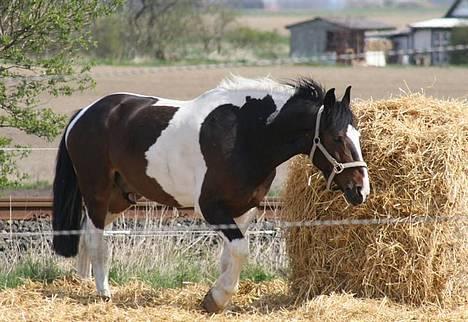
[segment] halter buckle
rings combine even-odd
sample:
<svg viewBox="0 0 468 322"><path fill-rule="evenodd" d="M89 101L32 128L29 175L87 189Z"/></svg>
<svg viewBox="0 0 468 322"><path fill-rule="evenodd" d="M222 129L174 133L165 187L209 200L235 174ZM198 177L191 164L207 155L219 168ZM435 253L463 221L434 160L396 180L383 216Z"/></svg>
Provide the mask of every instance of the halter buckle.
<svg viewBox="0 0 468 322"><path fill-rule="evenodd" d="M339 174L344 171L345 168L343 164L341 163L336 163L333 168L333 172L336 174Z"/></svg>

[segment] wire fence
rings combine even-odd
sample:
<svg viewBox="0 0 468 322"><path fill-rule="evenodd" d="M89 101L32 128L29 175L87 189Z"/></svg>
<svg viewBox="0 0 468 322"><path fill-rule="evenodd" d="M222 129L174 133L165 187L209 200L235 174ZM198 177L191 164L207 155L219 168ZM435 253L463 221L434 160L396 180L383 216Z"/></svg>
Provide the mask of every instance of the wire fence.
<svg viewBox="0 0 468 322"><path fill-rule="evenodd" d="M202 225L192 224L182 227L166 226L168 227L161 226L157 229L145 230L105 230L103 235L112 237L133 236L145 237L152 236L177 236L183 234L214 235L220 230L224 230L244 228L251 228L247 232L248 235L252 234L257 235L269 235L276 234L280 231L295 228L318 227L347 226L380 225L411 225L450 222L458 222L464 224L468 223L468 216L410 216L403 218L382 218L360 219L339 219L335 220L331 219L323 220L307 220L294 222L277 220L273 222L267 223L270 229L265 229L265 222L253 224L221 224L217 225L203 224ZM47 231L27 232L8 232L4 231L0 233L0 237L14 238L23 237L48 236L64 236L90 234L94 232L87 230L67 230L57 231L45 230ZM101 233L96 231L94 233Z"/></svg>
<svg viewBox="0 0 468 322"><path fill-rule="evenodd" d="M18 151L58 151L58 148L56 147L2 147L4 148L0 148L0 151L11 152Z"/></svg>

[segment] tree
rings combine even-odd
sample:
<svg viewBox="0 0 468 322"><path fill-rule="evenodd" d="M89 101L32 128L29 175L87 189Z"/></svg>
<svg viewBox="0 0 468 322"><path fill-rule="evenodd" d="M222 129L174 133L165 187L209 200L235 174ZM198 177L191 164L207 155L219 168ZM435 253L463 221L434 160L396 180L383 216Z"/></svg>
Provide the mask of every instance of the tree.
<svg viewBox="0 0 468 322"><path fill-rule="evenodd" d="M179 43L183 43L181 38L186 36L186 33L189 29L193 3L199 1L185 0L129 0L127 9L129 22L134 36L135 46L140 54L146 54L152 57L162 60L166 60L170 48L175 42Z"/></svg>
<svg viewBox="0 0 468 322"><path fill-rule="evenodd" d="M209 52L213 41L219 53L221 49L221 42L227 27L235 18L233 10L228 7L226 0L128 0L126 11L133 40L138 53L162 60L178 59L177 55L186 48L196 45L201 41L204 51Z"/></svg>
<svg viewBox="0 0 468 322"><path fill-rule="evenodd" d="M451 36L451 45L468 45L468 27L459 27L453 29ZM457 65L464 65L468 64L468 51L466 48L463 50L459 50L451 52L450 57L450 63Z"/></svg>
<svg viewBox="0 0 468 322"><path fill-rule="evenodd" d="M227 0L221 0L215 1L205 0L200 3L200 15L198 15L197 23L199 36L202 41L205 52L210 52L210 43L214 42L217 51L220 55L222 47L222 41L224 40L228 26L235 21L235 13L227 4Z"/></svg>
<svg viewBox="0 0 468 322"><path fill-rule="evenodd" d="M93 43L88 27L97 17L109 14L120 4L119 0L0 0L0 128L16 128L28 134L35 135L51 141L61 132L65 124L66 117L56 113L50 108L42 106L38 97L42 92L56 96L69 95L78 90L83 90L92 86L93 82L88 73L90 66L79 63L79 54L90 47ZM13 158L18 155L7 151L0 151L0 186L6 184L15 170ZM11 145L11 138L0 136L0 147Z"/></svg>

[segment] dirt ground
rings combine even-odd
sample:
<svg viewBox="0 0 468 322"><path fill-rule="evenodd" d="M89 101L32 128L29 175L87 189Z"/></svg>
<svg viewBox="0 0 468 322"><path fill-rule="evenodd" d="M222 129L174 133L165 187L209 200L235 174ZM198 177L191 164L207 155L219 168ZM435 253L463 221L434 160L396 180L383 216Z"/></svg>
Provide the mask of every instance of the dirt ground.
<svg viewBox="0 0 468 322"><path fill-rule="evenodd" d="M468 317L466 305L452 308L442 308L435 306L412 307L394 303L386 299L358 299L349 294L335 294L319 296L308 301L296 303L288 293L287 284L282 281L275 281L256 283L246 281L241 283L239 293L234 296L232 303L225 313L210 315L201 310L200 302L209 287L205 285L192 284L182 288L156 290L137 282L132 282L124 286L113 287L114 296L111 302L104 302L96 296L93 282L81 282L73 278L67 278L50 284L30 283L20 287L0 292L0 321L212 321L422 321L465 321Z"/></svg>
<svg viewBox="0 0 468 322"><path fill-rule="evenodd" d="M223 78L228 76L232 73L248 77L262 77L267 75L280 80L294 79L300 76L310 76L319 81L328 88L336 87L338 96L342 94L347 85L353 85L352 95L353 99L379 99L402 94L412 91L423 91L428 95L444 98L468 98L468 68L428 68L406 67L373 68L365 67L334 67L290 66L223 68L202 69L198 70L168 69L145 67L121 67L99 66L93 69L92 73L97 83L95 89L65 97L55 98L43 97L44 105L49 106L59 112L69 114L78 109L86 106L101 96L115 92L125 91L177 99L189 99L195 97L201 93L216 86ZM51 182L55 157L55 151L33 151L28 158L20 162L21 169L30 175L29 181L47 180ZM14 130L1 129L0 134L6 134L14 138L14 144L27 144L33 147L55 147L58 143L58 139L52 143L48 143L38 138L29 136ZM280 187L281 180L275 182L275 187ZM284 174L284 167L280 172ZM279 175L280 179L285 175Z"/></svg>

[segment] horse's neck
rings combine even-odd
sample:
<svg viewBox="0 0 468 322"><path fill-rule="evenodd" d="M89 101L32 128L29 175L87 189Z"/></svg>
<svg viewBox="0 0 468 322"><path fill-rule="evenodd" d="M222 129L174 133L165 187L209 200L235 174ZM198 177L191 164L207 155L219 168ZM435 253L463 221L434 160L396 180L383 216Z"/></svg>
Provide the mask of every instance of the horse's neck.
<svg viewBox="0 0 468 322"><path fill-rule="evenodd" d="M252 115L248 115L248 126L241 126L244 133L242 133L247 139L243 141L251 155L248 161L258 166L262 166L265 173L271 172L279 165L293 156L302 153L306 153L306 150L311 143L312 138L307 136L305 132L303 135L297 135L297 129L288 125L295 124L295 120L287 121L283 121L283 126L274 126L275 117L281 113L281 109L291 96L290 92L273 91L263 90L215 90L217 89L206 92L195 100L194 104L203 109L209 106L205 113L223 104L231 104L242 109L251 109ZM247 98L260 100L264 99L269 94L275 105L269 109L264 106L260 106L247 107ZM247 110L242 111L248 114ZM315 118L312 122L315 124ZM238 120L242 122L247 120ZM265 111L264 115L261 111Z"/></svg>
<svg viewBox="0 0 468 322"><path fill-rule="evenodd" d="M267 174L278 166L292 157L299 154L307 154L310 152L318 107L313 107L314 111L311 113L305 113L304 117L299 121L306 121L310 126L309 130L305 130L301 132L297 130L306 128L303 124L299 124L297 119L288 119L281 116L281 107L285 104L283 103L273 113L259 117L255 115L256 119L249 123L247 144L250 145L249 150L254 155L252 163L261 163ZM277 115L280 118L276 119ZM262 108L262 106L257 107Z"/></svg>
<svg viewBox="0 0 468 322"><path fill-rule="evenodd" d="M284 118L280 119L275 119L264 129L266 132L267 143L264 148L264 153L267 157L271 165L275 167L288 160L295 155L304 154L309 154L312 146L313 137L315 130L315 125L317 114L319 107L311 107L315 110L310 113L306 113L303 118L289 120ZM299 124L298 121L306 123Z"/></svg>

